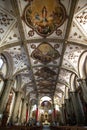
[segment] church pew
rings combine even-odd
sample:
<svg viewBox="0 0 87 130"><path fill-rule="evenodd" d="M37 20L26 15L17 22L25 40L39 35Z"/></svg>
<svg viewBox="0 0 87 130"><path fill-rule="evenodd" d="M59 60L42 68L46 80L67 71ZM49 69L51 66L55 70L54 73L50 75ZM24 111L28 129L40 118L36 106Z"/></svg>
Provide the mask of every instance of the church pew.
<svg viewBox="0 0 87 130"><path fill-rule="evenodd" d="M77 127L77 130L87 130L87 127Z"/></svg>
<svg viewBox="0 0 87 130"><path fill-rule="evenodd" d="M87 127L83 127L71 126L51 126L50 129L53 130L87 130Z"/></svg>
<svg viewBox="0 0 87 130"><path fill-rule="evenodd" d="M36 130L34 129L38 130L42 130L42 126L8 126L4 127L0 127L0 130Z"/></svg>

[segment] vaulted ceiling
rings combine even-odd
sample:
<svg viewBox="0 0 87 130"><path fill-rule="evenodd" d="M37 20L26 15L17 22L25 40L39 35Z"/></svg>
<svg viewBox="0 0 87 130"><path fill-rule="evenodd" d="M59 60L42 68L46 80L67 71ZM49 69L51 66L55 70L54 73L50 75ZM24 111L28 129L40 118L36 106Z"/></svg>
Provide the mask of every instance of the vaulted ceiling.
<svg viewBox="0 0 87 130"><path fill-rule="evenodd" d="M0 0L0 52L4 51L9 53L13 60L13 76L20 75L21 81L21 89L25 89L26 95L30 94L29 95L31 99L34 98L45 96L57 97L58 102L61 98L65 91L65 86L70 86L70 78L73 73L76 73L78 76L78 62L80 54L87 49L87 0Z"/></svg>

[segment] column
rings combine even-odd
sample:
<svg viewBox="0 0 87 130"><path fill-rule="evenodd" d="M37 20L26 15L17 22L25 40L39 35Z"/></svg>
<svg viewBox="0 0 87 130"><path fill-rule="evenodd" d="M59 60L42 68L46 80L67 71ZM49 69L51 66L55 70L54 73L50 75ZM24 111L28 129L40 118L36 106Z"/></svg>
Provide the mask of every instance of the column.
<svg viewBox="0 0 87 130"><path fill-rule="evenodd" d="M83 97L86 103L87 103L87 88L86 79L80 79L78 80L77 80L82 89L83 95Z"/></svg>
<svg viewBox="0 0 87 130"><path fill-rule="evenodd" d="M65 106L66 105L62 104L62 110L63 120L64 126L66 123L65 112Z"/></svg>
<svg viewBox="0 0 87 130"><path fill-rule="evenodd" d="M76 118L74 109L72 101L70 95L70 91L69 94L69 103L68 101L69 105L70 117L70 125L75 125L76 123Z"/></svg>
<svg viewBox="0 0 87 130"><path fill-rule="evenodd" d="M53 122L55 122L55 109L54 102L52 106L53 108L53 114L52 112L53 118Z"/></svg>
<svg viewBox="0 0 87 130"><path fill-rule="evenodd" d="M65 105L66 103L65 107L66 106L67 115L70 115L70 108L69 103L69 99L65 99Z"/></svg>
<svg viewBox="0 0 87 130"><path fill-rule="evenodd" d="M66 117L66 123L69 124L70 124L70 108L69 103L69 99L65 99L65 105Z"/></svg>
<svg viewBox="0 0 87 130"><path fill-rule="evenodd" d="M18 120L19 109L21 101L22 93L20 92L16 92L15 100L14 107L12 115L12 122L13 124L18 123L19 119Z"/></svg>
<svg viewBox="0 0 87 130"><path fill-rule="evenodd" d="M65 124L64 121L64 116L62 108L62 103L60 107L59 106L61 116L60 114L60 123L59 121L60 125L64 125Z"/></svg>
<svg viewBox="0 0 87 130"><path fill-rule="evenodd" d="M38 120L38 107L37 105L36 112L36 123Z"/></svg>
<svg viewBox="0 0 87 130"><path fill-rule="evenodd" d="M29 101L28 103L28 122L30 118L31 107Z"/></svg>
<svg viewBox="0 0 87 130"><path fill-rule="evenodd" d="M72 101L75 113L76 116L76 120L78 125L83 125L84 123L85 117L84 119L84 114L82 106L79 95L77 92L70 92L70 94Z"/></svg>
<svg viewBox="0 0 87 130"><path fill-rule="evenodd" d="M37 95L37 99L36 108L36 122L38 122L38 112L39 114L38 105L38 97Z"/></svg>
<svg viewBox="0 0 87 130"><path fill-rule="evenodd" d="M22 99L22 106L20 119L21 120L21 124L25 125L26 121L26 99Z"/></svg>
<svg viewBox="0 0 87 130"><path fill-rule="evenodd" d="M66 101L66 108L67 110L66 109L67 113L67 123L70 125L75 125L76 123L75 115L73 107L72 101L69 97L69 99L66 99L65 103ZM73 121L74 119L74 123Z"/></svg>
<svg viewBox="0 0 87 130"><path fill-rule="evenodd" d="M29 118L29 112L28 103L26 103L26 124L28 122Z"/></svg>
<svg viewBox="0 0 87 130"><path fill-rule="evenodd" d="M9 96L11 89L12 85L13 87L14 81L11 79L4 81L5 83L4 90L1 97L0 102L0 115L1 113L3 117L3 113L6 107L6 106Z"/></svg>
<svg viewBox="0 0 87 130"><path fill-rule="evenodd" d="M24 98L21 98L21 109L19 122L22 123L22 114L24 103Z"/></svg>
<svg viewBox="0 0 87 130"><path fill-rule="evenodd" d="M53 120L55 123L55 108L53 108Z"/></svg>

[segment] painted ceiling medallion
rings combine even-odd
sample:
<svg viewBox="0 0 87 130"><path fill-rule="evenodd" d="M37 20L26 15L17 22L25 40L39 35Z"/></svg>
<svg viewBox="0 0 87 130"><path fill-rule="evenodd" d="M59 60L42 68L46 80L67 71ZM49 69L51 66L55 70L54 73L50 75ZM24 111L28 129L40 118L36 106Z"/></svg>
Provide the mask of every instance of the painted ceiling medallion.
<svg viewBox="0 0 87 130"><path fill-rule="evenodd" d="M66 12L65 8L61 2L59 1L61 0L49 0L51 1L47 0L32 0L32 1L30 0L28 5L25 8L23 14L23 19L26 24L30 27L34 29L39 35L47 37L45 36L47 36L53 33L54 30L61 26L64 22L66 18Z"/></svg>
<svg viewBox="0 0 87 130"><path fill-rule="evenodd" d="M54 78L52 77L57 75L56 72L47 67L44 67L40 69L34 74L37 76L45 78L45 79L50 77Z"/></svg>
<svg viewBox="0 0 87 130"><path fill-rule="evenodd" d="M31 57L36 60L40 61L42 63L46 64L50 62L55 60L60 57L60 55L58 51L49 44L44 42L44 43L41 44L32 52Z"/></svg>

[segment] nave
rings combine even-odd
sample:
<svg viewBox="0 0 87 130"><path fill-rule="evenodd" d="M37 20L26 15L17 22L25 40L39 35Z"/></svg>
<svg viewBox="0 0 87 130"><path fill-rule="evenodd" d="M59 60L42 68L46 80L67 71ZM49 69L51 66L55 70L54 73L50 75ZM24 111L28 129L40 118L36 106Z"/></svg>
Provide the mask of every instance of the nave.
<svg viewBox="0 0 87 130"><path fill-rule="evenodd" d="M0 0L0 130L49 130L82 130L86 129L87 123L87 0Z"/></svg>

